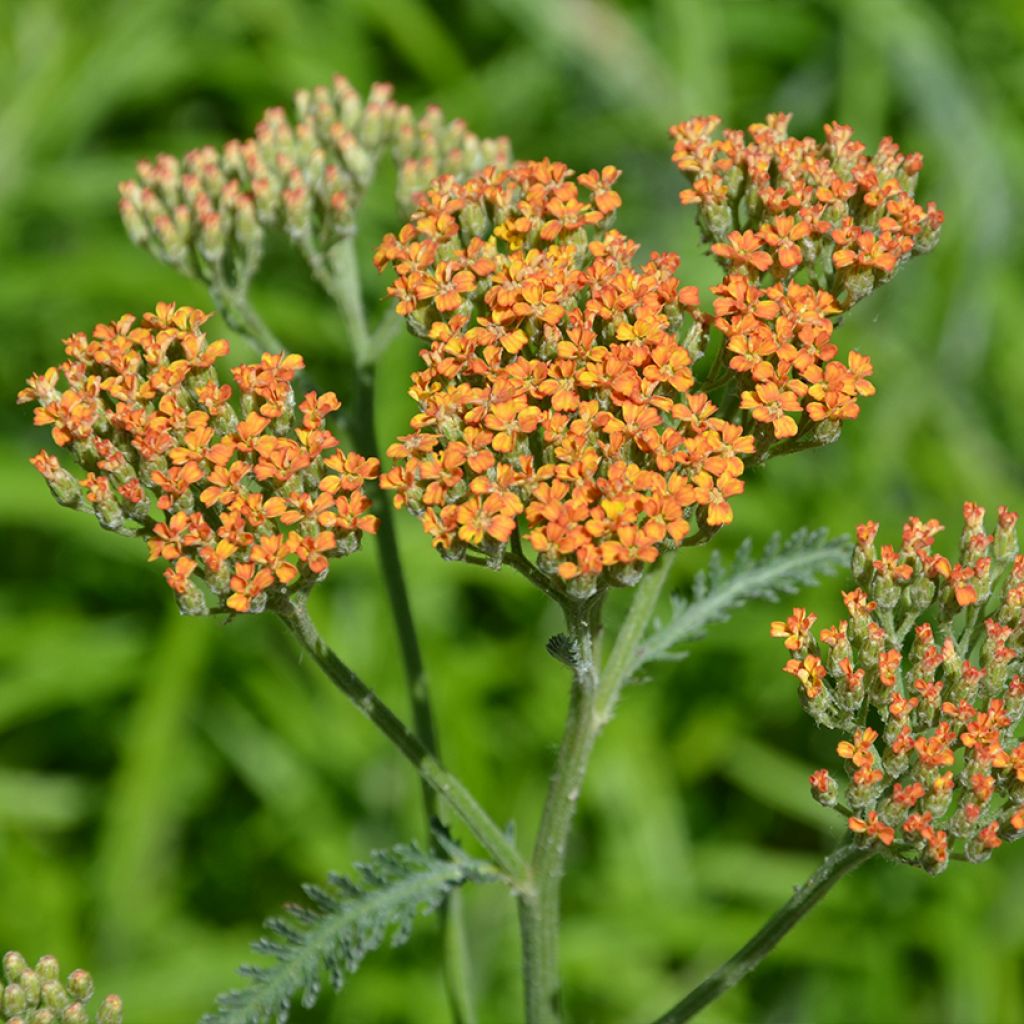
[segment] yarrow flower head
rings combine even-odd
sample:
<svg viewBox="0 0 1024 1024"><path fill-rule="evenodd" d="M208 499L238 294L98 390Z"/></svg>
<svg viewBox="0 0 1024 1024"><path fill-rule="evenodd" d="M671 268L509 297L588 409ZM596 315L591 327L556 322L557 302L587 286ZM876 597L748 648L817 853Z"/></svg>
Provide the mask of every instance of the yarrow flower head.
<svg viewBox="0 0 1024 1024"><path fill-rule="evenodd" d="M852 564L856 587L842 596L850 617L814 636L815 616L800 608L770 628L792 654L784 669L798 679L803 707L821 724L849 733L836 747L849 775L842 800L838 783L824 767L811 776L812 793L823 805L837 807L847 818L848 828L865 842L878 844L901 861L939 873L954 855L976 862L987 859L995 848L1024 834L1024 744L1016 734L1024 708L1024 556L1018 555L1017 514L1000 507L994 534L986 533L983 508L966 503L958 563L932 549L941 523L911 518L904 527L902 545L875 547L877 523L861 525Z"/></svg>
<svg viewBox="0 0 1024 1024"><path fill-rule="evenodd" d="M711 290L715 293L713 327L725 337L718 360L739 376L740 407L778 440L818 439L818 443L835 438L843 421L859 415L859 398L873 394L871 360L853 351L844 362L831 336L836 318L891 277L913 254L927 252L936 245L943 214L932 203L923 209L913 197L922 159L918 153L903 155L890 138L883 139L876 154L870 158L847 125L825 125L825 142L788 137L789 114L774 114L745 132L726 130L717 138L718 117L699 117L673 126L674 161L689 183L679 196L683 205L696 205L702 233L726 273L723 282Z"/></svg>
<svg viewBox="0 0 1024 1024"><path fill-rule="evenodd" d="M6 983L0 996L3 1020L9 1024L88 1024L121 1024L123 1007L121 998L116 995L108 995L97 1008L94 1017L87 1005L94 995L94 983L89 973L80 969L74 970L62 981L59 961L53 956L43 956L32 967L21 953L11 950L3 956L3 970Z"/></svg>
<svg viewBox="0 0 1024 1024"><path fill-rule="evenodd" d="M266 111L250 139L230 141L220 149L208 146L187 153L182 160L166 154L138 164L138 178L121 183L121 215L131 240L188 275L200 277L216 291L244 292L261 262L265 230L284 230L310 261L316 263L335 242L352 232L359 204L383 157L392 157L398 170L397 195L401 208L409 209L415 195L439 174L469 175L490 164L505 165L510 159L507 138L479 139L460 119L447 120L439 108L431 107L417 120L409 107L395 102L389 83L374 83L365 99L340 75L330 85L297 92L293 117L279 106Z"/></svg>
<svg viewBox="0 0 1024 1024"><path fill-rule="evenodd" d="M438 178L400 233L385 237L376 255L377 266L394 266L398 277L389 290L413 331L425 339L424 370L414 375L410 393L421 407L409 433L387 451L394 462L381 484L395 491L396 504L416 512L435 545L455 558L475 550L499 566L509 545L518 553L522 535L535 552L540 570L579 597L603 583L634 583L641 569L691 534L692 520L711 531L733 518L728 500L742 491L743 458L755 450L752 436L716 414L716 406L693 385L693 343L702 330L695 313L697 291L676 281L677 256L657 253L637 267L637 244L609 227L621 200L613 187L620 173L610 166L577 176L563 164L544 160L520 162L505 170L491 168L461 184L451 176Z"/></svg>
<svg viewBox="0 0 1024 1024"><path fill-rule="evenodd" d="M50 427L55 444L68 450L85 475L78 480L45 449L31 459L61 504L93 513L103 527L147 540L151 560L167 562L165 576L185 613L204 614L211 608L251 613L262 610L269 597L307 589L327 574L328 560L355 551L363 533L377 530L363 484L379 475L379 462L341 451L325 420L341 406L333 393L309 393L297 403L290 381L304 363L299 355L264 355L259 363L237 366L231 371L242 398L236 409L232 386L219 381L215 366L229 352L227 340L208 341L201 328L210 315L196 309L162 304L138 322L131 315L65 339L66 361L30 378L18 401L36 403L35 424Z"/></svg>

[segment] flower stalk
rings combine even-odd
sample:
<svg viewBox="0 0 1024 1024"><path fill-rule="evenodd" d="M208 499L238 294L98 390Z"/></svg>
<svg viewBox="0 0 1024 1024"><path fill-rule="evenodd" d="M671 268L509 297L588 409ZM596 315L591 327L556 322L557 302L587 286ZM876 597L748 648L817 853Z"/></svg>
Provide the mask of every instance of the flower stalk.
<svg viewBox="0 0 1024 1024"><path fill-rule="evenodd" d="M518 891L531 889L530 869L506 834L477 802L459 779L449 773L370 687L326 644L309 616L303 596L297 595L291 599L283 599L273 604L273 609L292 634L331 680L410 762L427 785L446 803L476 838L506 876L510 885Z"/></svg>
<svg viewBox="0 0 1024 1024"><path fill-rule="evenodd" d="M681 1024L692 1019L698 1012L733 988L763 960L781 940L841 879L871 858L877 851L877 844L861 845L847 841L830 854L804 885L800 886L782 908L735 954L668 1011L656 1020L654 1024Z"/></svg>

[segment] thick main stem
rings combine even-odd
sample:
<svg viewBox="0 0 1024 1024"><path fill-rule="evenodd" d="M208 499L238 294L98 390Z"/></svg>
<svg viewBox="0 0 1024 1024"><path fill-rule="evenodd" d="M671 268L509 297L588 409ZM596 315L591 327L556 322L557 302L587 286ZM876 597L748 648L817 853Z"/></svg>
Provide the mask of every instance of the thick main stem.
<svg viewBox="0 0 1024 1024"><path fill-rule="evenodd" d="M529 893L532 889L530 869L506 834L477 802L458 778L450 774L377 695L331 649L321 637L309 616L302 596L279 601L274 609L285 624L331 680L390 741L415 768L427 786L445 802L476 838L518 891Z"/></svg>
<svg viewBox="0 0 1024 1024"><path fill-rule="evenodd" d="M522 901L520 916L523 945L527 1020L532 1024L547 1024L561 1019L561 989L559 971L560 894L568 842L589 758L602 723L595 712L599 673L595 658L594 641L599 628L601 596L593 600L565 605L568 633L573 649L573 678L567 722L537 835L532 861L536 894Z"/></svg>
<svg viewBox="0 0 1024 1024"><path fill-rule="evenodd" d="M873 846L864 847L845 842L830 855L806 883L797 889L789 901L765 924L763 928L734 955L664 1015L658 1018L655 1024L680 1024L689 1020L706 1006L731 989L758 965L787 933L822 899L839 880L869 859L876 851Z"/></svg>

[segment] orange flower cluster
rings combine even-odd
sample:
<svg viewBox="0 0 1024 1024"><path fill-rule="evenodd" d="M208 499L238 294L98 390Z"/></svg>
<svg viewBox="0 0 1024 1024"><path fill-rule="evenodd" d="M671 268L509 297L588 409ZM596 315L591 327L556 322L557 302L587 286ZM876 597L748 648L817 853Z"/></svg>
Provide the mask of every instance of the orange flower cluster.
<svg viewBox="0 0 1024 1024"><path fill-rule="evenodd" d="M858 587L843 595L849 617L813 636L814 615L801 608L770 628L792 654L784 669L798 679L804 708L820 723L852 734L836 746L850 778L841 804L838 784L824 768L811 775L812 794L825 806L837 806L847 818L850 831L880 844L904 862L941 872L960 841L966 860L983 861L1000 845L1024 831L1024 742L1015 734L1024 709L1024 556L1017 554L1016 514L1000 507L995 534L986 533L983 508L967 502L958 564L931 549L941 523L910 518L903 530L903 546L875 548L876 523L860 526L852 567Z"/></svg>
<svg viewBox="0 0 1024 1024"><path fill-rule="evenodd" d="M158 258L220 290L244 291L261 261L265 228L283 229L309 259L353 230L357 206L383 155L392 155L398 169L398 198L403 207L439 173L470 174L489 164L507 164L509 157L507 139L480 139L460 120L447 121L435 106L416 120L409 107L394 102L391 85L377 82L364 100L344 77L336 76L331 85L296 93L294 120L280 107L266 111L251 139L230 141L220 150L209 146L189 152L182 161L166 154L138 165L139 178L121 183L121 215L132 241L149 249Z"/></svg>
<svg viewBox="0 0 1024 1024"><path fill-rule="evenodd" d="M500 565L507 544L520 544L520 523L542 571L566 583L572 594L590 594L599 582L628 583L664 549L677 546L690 531L692 518L712 529L732 520L729 499L742 491L743 457L753 452L753 439L720 416L707 396L694 389L692 353L678 338L695 327L696 288L679 288L676 255L655 253L643 266L634 263L638 245L608 226L621 201L613 187L620 172L610 167L576 176L565 165L545 160L516 163L506 171L490 168L461 185L451 176L436 181L400 233L385 237L376 256L377 266L393 265L398 277L389 290L413 330L428 341L410 393L421 407L410 433L387 450L395 465L382 477L382 486L396 491L395 502L416 512L436 546L457 557L473 549Z"/></svg>
<svg viewBox="0 0 1024 1024"><path fill-rule="evenodd" d="M820 442L834 439L843 421L859 414L858 398L872 394L870 359L853 351L844 363L831 337L835 318L890 278L912 254L929 251L937 243L942 214L930 203L925 210L912 198L922 161L919 154L903 155L888 137L870 159L848 126L825 125L825 143L787 136L790 115L775 114L743 131L726 131L714 138L718 117L695 118L670 129L675 141L673 159L690 183L680 194L682 204L698 204L698 223L727 275L715 293L713 325L724 337L718 360L739 376L740 406L760 427L759 435L782 440L808 434Z"/></svg>
<svg viewBox="0 0 1024 1024"><path fill-rule="evenodd" d="M299 355L264 355L261 361L231 370L241 395L240 413L232 406L232 386L219 382L214 365L229 352L227 340L208 341L200 329L209 315L193 308L161 304L137 324L132 316L65 339L66 361L30 378L18 402L36 401L35 424L50 427L56 445L68 448L86 476L78 481L45 449L32 459L61 504L90 511L104 527L148 540L150 559L169 563L164 575L186 613L204 614L209 606L198 580L212 593L215 607L244 613L262 611L269 594L306 589L327 574L328 560L356 550L363 532L375 533L377 523L363 486L380 472L377 460L342 452L324 419L340 405L334 393L309 393L297 404L290 381L304 363Z"/></svg>

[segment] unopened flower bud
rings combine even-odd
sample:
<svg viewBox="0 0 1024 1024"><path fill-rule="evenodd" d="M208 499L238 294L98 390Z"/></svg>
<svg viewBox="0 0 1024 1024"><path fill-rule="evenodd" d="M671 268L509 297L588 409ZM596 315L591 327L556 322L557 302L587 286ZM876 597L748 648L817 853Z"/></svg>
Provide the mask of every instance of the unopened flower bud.
<svg viewBox="0 0 1024 1024"><path fill-rule="evenodd" d="M875 282L874 273L870 270L860 270L844 275L843 280L847 295L847 305L852 306L868 296L874 290Z"/></svg>
<svg viewBox="0 0 1024 1024"><path fill-rule="evenodd" d="M15 982L11 982L4 988L2 996L2 1003L5 1019L24 1013L28 1006L28 1002L24 989Z"/></svg>
<svg viewBox="0 0 1024 1024"><path fill-rule="evenodd" d="M60 977L60 968L59 961L54 957L50 955L45 955L38 960L35 969L37 973L42 981L58 981Z"/></svg>
<svg viewBox="0 0 1024 1024"><path fill-rule="evenodd" d="M4 954L3 963L3 969L4 977L9 981L18 981L22 976L22 972L29 970L29 965L25 957L15 949L11 949L10 951Z"/></svg>
<svg viewBox="0 0 1024 1024"><path fill-rule="evenodd" d="M936 589L934 582L921 575L915 575L911 583L906 588L904 592L905 599L910 609L914 611L921 611L928 607L934 598Z"/></svg>
<svg viewBox="0 0 1024 1024"><path fill-rule="evenodd" d="M25 968L18 977L18 982L24 991L27 1002L29 1007L34 1007L39 1005L42 996L41 992L42 984L40 977L33 969Z"/></svg>
<svg viewBox="0 0 1024 1024"><path fill-rule="evenodd" d="M64 1009L71 1001L59 980L49 978L42 983L41 993L43 1005L48 1008L57 1011Z"/></svg>
<svg viewBox="0 0 1024 1024"><path fill-rule="evenodd" d="M710 234L717 240L724 240L733 227L732 210L726 204L713 204L702 211L701 216Z"/></svg>
<svg viewBox="0 0 1024 1024"><path fill-rule="evenodd" d="M122 1024L123 1006L121 998L117 995L111 994L106 997L100 1007L97 1013L97 1024Z"/></svg>
<svg viewBox="0 0 1024 1024"><path fill-rule="evenodd" d="M880 608L887 609L894 608L899 601L901 594L901 589L892 578L885 576L877 576L870 585L870 595Z"/></svg>
<svg viewBox="0 0 1024 1024"><path fill-rule="evenodd" d="M62 1024L91 1024L88 1012L81 1002L74 1002L65 1007L60 1018Z"/></svg>
<svg viewBox="0 0 1024 1024"><path fill-rule="evenodd" d="M226 240L223 219L219 213L209 212L200 219L198 247L202 256L212 263L218 263L223 259Z"/></svg>
<svg viewBox="0 0 1024 1024"><path fill-rule="evenodd" d="M812 431L812 436L817 446L825 446L834 443L841 435L842 429L842 425L838 420L832 419L825 419L815 424Z"/></svg>
<svg viewBox="0 0 1024 1024"><path fill-rule="evenodd" d="M94 984L90 973L81 969L76 969L67 977L66 988L69 994L76 1000L83 1003L88 1001L94 993Z"/></svg>

